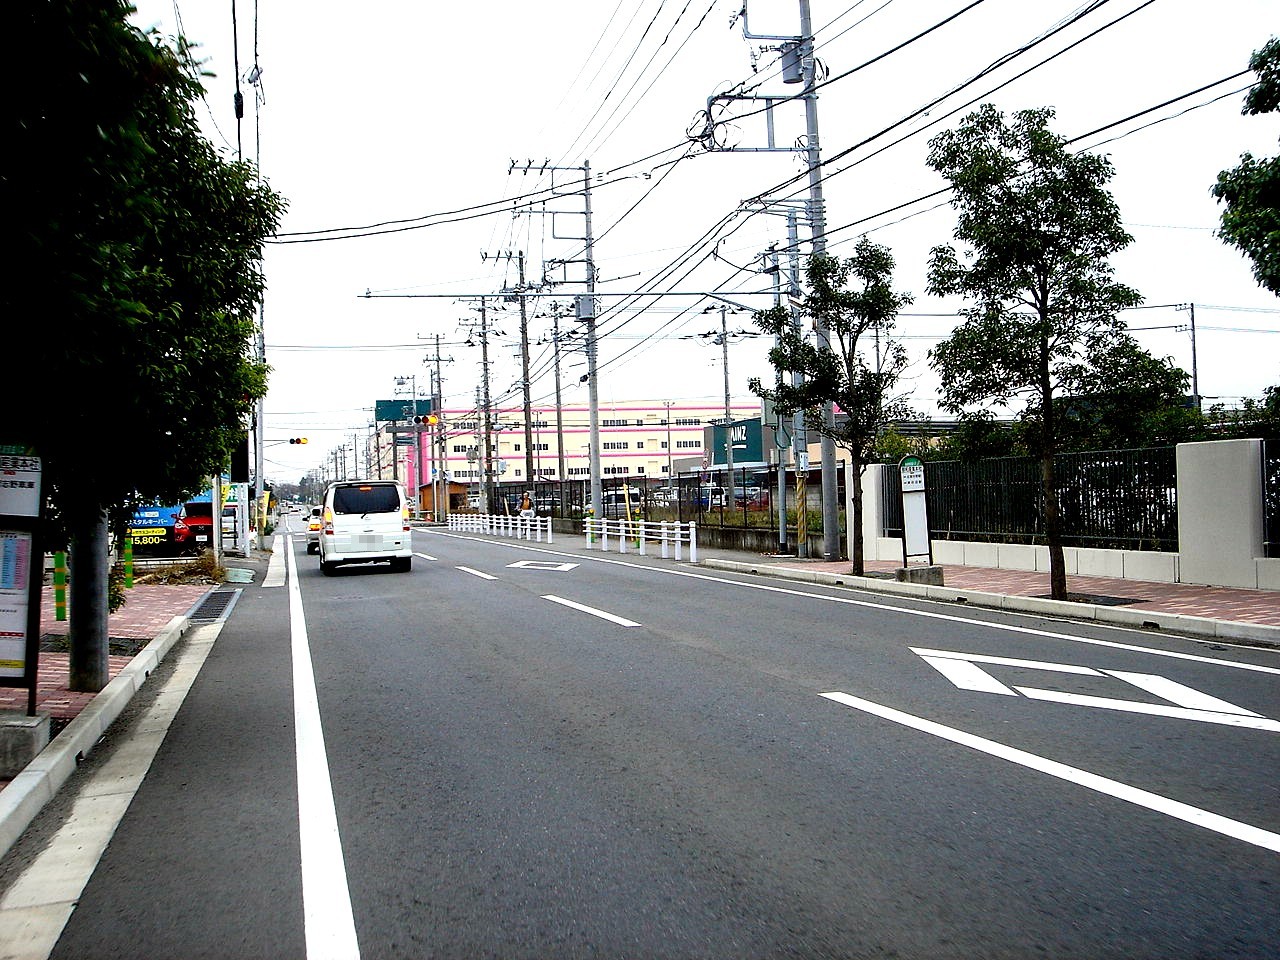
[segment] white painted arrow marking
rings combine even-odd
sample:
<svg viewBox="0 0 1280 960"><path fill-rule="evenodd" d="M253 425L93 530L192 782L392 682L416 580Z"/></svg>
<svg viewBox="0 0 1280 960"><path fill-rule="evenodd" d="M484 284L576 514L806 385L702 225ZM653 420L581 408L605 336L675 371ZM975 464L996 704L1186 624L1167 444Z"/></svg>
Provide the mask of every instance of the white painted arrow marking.
<svg viewBox="0 0 1280 960"><path fill-rule="evenodd" d="M960 689L1007 696L1024 696L1030 699L1150 715L1155 715L1269 731L1280 732L1280 723L1159 675L1108 670L1104 671L1084 666L973 654L913 647L913 651ZM1133 685L1167 701L1172 705L1086 695L1025 686L1010 687L980 667L979 663L1077 675L1110 677Z"/></svg>

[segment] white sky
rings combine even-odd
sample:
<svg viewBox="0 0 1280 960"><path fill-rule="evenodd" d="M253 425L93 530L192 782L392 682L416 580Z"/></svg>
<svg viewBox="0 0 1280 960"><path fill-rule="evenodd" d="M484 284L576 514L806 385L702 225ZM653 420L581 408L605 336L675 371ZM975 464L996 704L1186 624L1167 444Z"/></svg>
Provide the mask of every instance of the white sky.
<svg viewBox="0 0 1280 960"><path fill-rule="evenodd" d="M508 172L512 162L592 167L596 266L602 296L599 399L723 400L722 352L704 334L719 330L719 313L695 297L624 299L609 292L719 290L744 303L768 307L769 277L749 270L771 243L786 244L782 217L730 215L752 197L804 199L805 181L774 191L803 170L793 153L693 152L672 168L707 97L753 80L763 93L793 94L776 74L776 56L730 22L743 0L507 0L278 3L139 0L135 23L174 33L175 14L213 73L200 119L213 143L233 157L240 149L289 202L282 235L402 223L393 233L269 246L264 316L271 383L264 421L267 478L292 483L370 426L373 401L396 396L396 378L414 376L425 397L435 335L441 335L446 408L471 406L480 377L480 348L464 345L476 305L464 299L387 296L393 294L490 294L516 282L515 261L491 255L524 250L530 282L541 277L543 260L580 256L581 216L513 215L510 199L546 186L536 173ZM952 241L953 213L941 198L912 203L945 185L924 163L930 136L956 126L973 99L1010 110L1051 105L1058 134L1076 138L1246 69L1249 56L1280 29L1276 0L1036 0L982 0L944 26L821 90L818 109L823 160L877 137L829 164L825 192L830 253L846 256L863 231L896 255L898 288L917 298L898 324L913 357L913 404L927 414L937 410L927 350L955 325L955 306L924 294L928 249ZM1257 286L1244 257L1213 236L1219 210L1208 189L1242 151L1275 156L1280 119L1239 114L1247 75L1077 142L1110 154L1117 171L1111 186L1135 243L1115 260L1118 279L1138 289L1152 308L1125 314L1131 328L1185 325L1189 312L1159 305L1195 303L1200 392L1232 403L1280 381L1280 301ZM974 0L811 0L819 58L833 77L861 66L964 9ZM492 317L491 392L505 408L521 405L518 312ZM537 303L529 320L533 402L555 402L546 301ZM773 378L762 336L731 339L729 371L735 400L749 400L748 377ZM798 0L748 0L752 33L797 34ZM905 124L901 120L1090 6L1092 13ZM1145 347L1191 370L1191 337L1183 330L1137 331ZM563 401L586 404L581 353L565 355ZM777 112L778 143L790 144L803 129L803 106L793 102ZM764 145L765 129L759 117L730 126L728 136L742 146ZM247 108L239 125L232 111L237 65ZM1012 78L1102 27L1101 32L1019 79ZM728 316L729 330L755 330L746 313ZM566 282L548 295L566 302L582 287ZM538 209L581 209L571 195ZM259 101L247 78L256 61L261 70ZM449 214L473 206L485 216Z"/></svg>

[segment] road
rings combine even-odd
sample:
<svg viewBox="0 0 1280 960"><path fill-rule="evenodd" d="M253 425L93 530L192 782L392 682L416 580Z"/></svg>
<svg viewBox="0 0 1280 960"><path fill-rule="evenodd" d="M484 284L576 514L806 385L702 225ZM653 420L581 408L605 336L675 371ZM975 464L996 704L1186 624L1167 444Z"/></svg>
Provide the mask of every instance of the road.
<svg viewBox="0 0 1280 960"><path fill-rule="evenodd" d="M417 530L412 573L353 567L326 579L296 537L282 585L246 587L223 624L198 630L168 661L0 869L10 899L43 870L87 858L41 851L86 849L87 798L119 790L166 701L173 719L95 866L51 950L52 957L545 957L1256 958L1280 953L1279 653L716 572L693 566Z"/></svg>

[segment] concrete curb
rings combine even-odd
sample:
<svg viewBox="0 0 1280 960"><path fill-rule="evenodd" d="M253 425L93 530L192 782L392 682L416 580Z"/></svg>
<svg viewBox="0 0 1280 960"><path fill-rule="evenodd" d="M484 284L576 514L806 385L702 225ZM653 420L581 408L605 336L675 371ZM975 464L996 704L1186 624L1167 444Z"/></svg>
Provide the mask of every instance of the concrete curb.
<svg viewBox="0 0 1280 960"><path fill-rule="evenodd" d="M1095 621L1112 625L1139 628L1158 628L1196 636L1248 642L1263 646L1280 648L1280 627L1129 608L1087 604L910 583L844 574L787 569L773 565L707 558L699 563L706 567L887 594L1017 612Z"/></svg>
<svg viewBox="0 0 1280 960"><path fill-rule="evenodd" d="M158 636L145 646L40 753L0 791L0 856L4 856L75 770L80 760L86 757L164 657L190 626L189 616L174 616Z"/></svg>

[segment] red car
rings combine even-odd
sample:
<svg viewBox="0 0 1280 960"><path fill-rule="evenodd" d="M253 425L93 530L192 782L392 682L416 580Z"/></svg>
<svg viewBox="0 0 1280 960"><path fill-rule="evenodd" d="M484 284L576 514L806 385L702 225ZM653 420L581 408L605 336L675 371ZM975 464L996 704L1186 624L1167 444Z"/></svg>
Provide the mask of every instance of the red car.
<svg viewBox="0 0 1280 960"><path fill-rule="evenodd" d="M198 553L206 549L212 549L212 535L214 527L213 504L207 501L187 502L174 520L173 534L175 543L185 551Z"/></svg>

